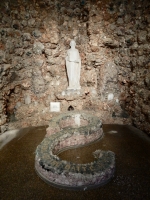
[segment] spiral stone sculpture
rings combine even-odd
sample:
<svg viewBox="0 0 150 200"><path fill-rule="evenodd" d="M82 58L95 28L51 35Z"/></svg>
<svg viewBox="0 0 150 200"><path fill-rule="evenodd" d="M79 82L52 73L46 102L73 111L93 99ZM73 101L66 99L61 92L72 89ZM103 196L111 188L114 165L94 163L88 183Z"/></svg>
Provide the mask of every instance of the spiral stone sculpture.
<svg viewBox="0 0 150 200"><path fill-rule="evenodd" d="M112 177L114 173L115 167L115 155L112 151L108 151L96 150L93 154L95 158L94 162L83 164L79 164L73 163L60 159L57 155L59 152L67 148L74 146L86 145L99 139L103 137L102 123L98 117L90 115L89 113L83 112L69 112L52 119L47 129L47 133L44 139L41 143L36 149L35 166L36 171L41 178L48 183L57 187L61 187L69 189L78 189L83 190L93 188L107 183Z"/></svg>

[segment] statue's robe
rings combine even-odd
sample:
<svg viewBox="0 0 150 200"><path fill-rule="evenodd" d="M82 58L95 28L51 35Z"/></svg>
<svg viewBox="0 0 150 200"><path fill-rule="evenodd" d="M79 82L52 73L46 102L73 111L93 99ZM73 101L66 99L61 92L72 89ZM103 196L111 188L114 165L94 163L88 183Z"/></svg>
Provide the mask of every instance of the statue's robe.
<svg viewBox="0 0 150 200"><path fill-rule="evenodd" d="M69 49L67 52L66 62L67 72L68 77L69 81L69 85L68 89L75 89L73 90L79 89L81 88L80 83L80 75L81 65L81 61L79 53L77 49Z"/></svg>

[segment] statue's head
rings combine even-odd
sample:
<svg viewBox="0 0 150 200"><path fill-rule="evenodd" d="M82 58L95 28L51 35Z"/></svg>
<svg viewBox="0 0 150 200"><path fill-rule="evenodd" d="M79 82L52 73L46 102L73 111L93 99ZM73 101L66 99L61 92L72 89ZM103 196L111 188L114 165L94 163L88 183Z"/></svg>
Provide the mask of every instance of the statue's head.
<svg viewBox="0 0 150 200"><path fill-rule="evenodd" d="M76 46L76 42L73 40L71 40L70 44L71 48L73 45L75 47Z"/></svg>

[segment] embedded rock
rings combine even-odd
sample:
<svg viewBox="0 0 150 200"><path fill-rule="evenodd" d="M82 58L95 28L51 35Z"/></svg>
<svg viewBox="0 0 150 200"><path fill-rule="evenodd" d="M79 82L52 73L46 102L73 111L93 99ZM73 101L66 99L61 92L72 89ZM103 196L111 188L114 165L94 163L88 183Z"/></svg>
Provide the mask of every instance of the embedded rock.
<svg viewBox="0 0 150 200"><path fill-rule="evenodd" d="M113 40L110 38L104 38L103 41L104 45L108 46L109 47L113 47L114 48L119 47L119 43L117 41Z"/></svg>
<svg viewBox="0 0 150 200"><path fill-rule="evenodd" d="M36 54L42 54L42 53L44 49L44 45L40 42L35 42L33 46L33 52Z"/></svg>

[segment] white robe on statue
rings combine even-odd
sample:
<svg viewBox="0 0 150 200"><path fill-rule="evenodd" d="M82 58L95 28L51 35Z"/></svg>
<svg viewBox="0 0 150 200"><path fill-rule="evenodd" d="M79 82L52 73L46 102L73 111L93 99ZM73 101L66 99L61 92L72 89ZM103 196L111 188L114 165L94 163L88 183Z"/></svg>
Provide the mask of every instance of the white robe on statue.
<svg viewBox="0 0 150 200"><path fill-rule="evenodd" d="M81 65L81 61L79 53L77 49L69 49L67 52L66 62L67 72L69 83L69 87L66 89L71 89L76 90L81 89L80 82L80 77Z"/></svg>

